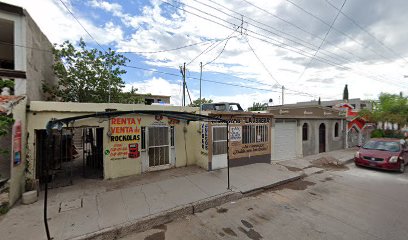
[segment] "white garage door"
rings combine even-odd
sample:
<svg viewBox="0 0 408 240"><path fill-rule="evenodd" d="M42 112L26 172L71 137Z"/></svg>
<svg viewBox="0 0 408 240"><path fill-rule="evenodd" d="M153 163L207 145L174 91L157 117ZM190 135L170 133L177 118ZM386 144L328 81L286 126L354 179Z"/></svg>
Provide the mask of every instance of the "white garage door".
<svg viewBox="0 0 408 240"><path fill-rule="evenodd" d="M296 130L297 124L293 121L289 122L275 122L275 131L273 145L273 149L274 153L272 153L274 160L291 159L296 157Z"/></svg>

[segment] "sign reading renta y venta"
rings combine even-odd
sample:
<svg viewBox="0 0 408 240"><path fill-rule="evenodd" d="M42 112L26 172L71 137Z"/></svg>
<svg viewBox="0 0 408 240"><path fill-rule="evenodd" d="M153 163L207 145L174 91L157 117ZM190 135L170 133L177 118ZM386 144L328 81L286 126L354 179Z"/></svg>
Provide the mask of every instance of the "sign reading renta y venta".
<svg viewBox="0 0 408 240"><path fill-rule="evenodd" d="M111 160L117 160L131 158L139 158L140 156L141 125L141 117L117 117L110 120L110 136L109 138L110 142L108 151L105 151L105 154L109 156Z"/></svg>

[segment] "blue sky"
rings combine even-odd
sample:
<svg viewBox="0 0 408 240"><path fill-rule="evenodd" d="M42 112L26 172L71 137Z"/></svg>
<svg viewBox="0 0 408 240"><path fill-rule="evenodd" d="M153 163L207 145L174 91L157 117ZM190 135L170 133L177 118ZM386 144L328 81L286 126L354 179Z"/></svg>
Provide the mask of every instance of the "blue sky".
<svg viewBox="0 0 408 240"><path fill-rule="evenodd" d="M340 98L345 84L349 84L350 98L375 99L381 91L393 93L406 90L408 85L403 75L407 75L408 31L406 27L408 2L403 0L395 0L390 4L381 0L347 1L339 14L343 0L279 0L273 1L251 0L179 0L131 0L115 1L93 0L62 0L85 27L94 39L87 34L69 13L59 0L6 0L6 2L25 7L52 43L60 43L66 39L76 43L82 36L89 47L98 48L97 41L105 48L134 53L124 53L131 61L128 65L178 75L174 76L136 69L127 68L128 73L123 76L127 88L136 87L140 92L172 96L172 104L181 104L181 75L178 67L187 62L187 81L193 100L199 97L199 62L204 64L202 88L202 96L217 101L231 101L238 102L245 107L251 106L253 102L267 102L271 97L276 105L281 102L281 86L285 85L285 103L312 100L320 97L324 100ZM192 44L192 46L173 51L163 51ZM158 53L147 52L162 51Z"/></svg>

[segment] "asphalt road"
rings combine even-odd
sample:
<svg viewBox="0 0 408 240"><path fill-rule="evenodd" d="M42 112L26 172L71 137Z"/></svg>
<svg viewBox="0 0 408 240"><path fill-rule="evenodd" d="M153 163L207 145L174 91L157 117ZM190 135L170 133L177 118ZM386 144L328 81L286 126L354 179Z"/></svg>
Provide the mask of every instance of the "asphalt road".
<svg viewBox="0 0 408 240"><path fill-rule="evenodd" d="M233 202L193 215L178 220L145 232L129 235L123 239L167 240L224 239L249 239L253 240L264 239L365 239L369 240L378 239L390 240L395 239L408 240L408 171L404 174L393 173L356 167L351 163L348 170L336 171L329 171L311 176L296 182Z"/></svg>

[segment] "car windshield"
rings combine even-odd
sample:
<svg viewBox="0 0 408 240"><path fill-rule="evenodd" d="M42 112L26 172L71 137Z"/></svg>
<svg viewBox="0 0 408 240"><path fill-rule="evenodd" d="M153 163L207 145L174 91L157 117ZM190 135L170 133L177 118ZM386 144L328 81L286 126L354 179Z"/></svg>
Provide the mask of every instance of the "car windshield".
<svg viewBox="0 0 408 240"><path fill-rule="evenodd" d="M382 141L378 141L372 140L368 142L362 147L365 149L379 150L386 151L396 152L400 151L400 145L398 142Z"/></svg>

